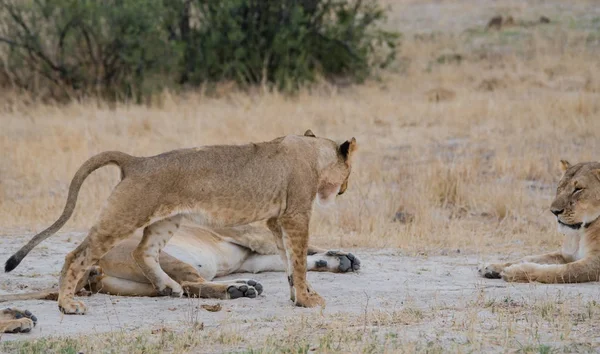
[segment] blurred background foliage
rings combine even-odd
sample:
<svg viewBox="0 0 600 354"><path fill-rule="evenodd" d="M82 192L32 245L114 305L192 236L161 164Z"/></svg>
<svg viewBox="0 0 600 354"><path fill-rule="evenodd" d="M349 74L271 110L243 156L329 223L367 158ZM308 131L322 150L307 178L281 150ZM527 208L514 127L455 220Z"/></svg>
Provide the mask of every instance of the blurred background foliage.
<svg viewBox="0 0 600 354"><path fill-rule="evenodd" d="M397 33L381 29L387 13L375 0L154 0L0 0L0 85L23 90L35 96L63 101L93 96L114 100L132 99L139 101L165 89L177 90L224 81L234 81L241 86L260 85L292 93L303 85L320 80L333 80L340 78L359 83L394 61L399 38Z"/></svg>

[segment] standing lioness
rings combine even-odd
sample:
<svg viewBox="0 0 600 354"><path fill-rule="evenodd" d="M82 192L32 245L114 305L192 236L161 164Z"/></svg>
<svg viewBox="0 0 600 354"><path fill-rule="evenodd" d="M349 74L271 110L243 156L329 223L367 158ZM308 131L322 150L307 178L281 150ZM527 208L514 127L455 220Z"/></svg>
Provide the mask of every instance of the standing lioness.
<svg viewBox="0 0 600 354"><path fill-rule="evenodd" d="M311 288L306 279L306 257L308 245L308 233L313 201L329 202L346 190L351 169L351 159L357 145L354 138L340 145L329 139L316 137L308 130L304 136L286 136L267 142L235 146L209 146L193 149L176 150L152 157L135 157L119 152L105 152L88 159L76 173L71 183L66 205L62 215L52 226L37 235L6 262L5 271L12 271L31 249L61 228L72 214L79 190L84 180L93 171L110 163L120 166L122 180L114 189L99 219L79 246L67 255L60 275L58 305L60 310L68 314L83 314L86 310L84 304L73 299L77 284L89 268L118 243L129 237L139 228L144 228L142 239L131 255L144 274L160 294L182 296L183 288L165 273L158 262L160 252L179 227L183 217L189 218L195 223L211 227L228 227L264 220L273 234L280 254L286 266L292 301L299 306L311 307L324 304L324 300Z"/></svg>

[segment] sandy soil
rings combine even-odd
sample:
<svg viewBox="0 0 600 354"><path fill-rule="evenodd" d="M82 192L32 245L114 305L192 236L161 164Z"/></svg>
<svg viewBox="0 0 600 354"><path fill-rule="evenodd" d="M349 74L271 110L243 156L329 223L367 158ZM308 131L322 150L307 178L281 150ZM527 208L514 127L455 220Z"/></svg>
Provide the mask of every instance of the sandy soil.
<svg viewBox="0 0 600 354"><path fill-rule="evenodd" d="M158 348L166 352L183 352L176 346L219 352L249 348L267 348L266 352L306 352L305 341L322 350L332 343L337 352L450 352L501 353L600 352L600 295L598 283L562 285L514 284L479 278L475 267L481 262L517 259L533 249L540 253L557 249L563 237L555 231L555 221L548 209L559 177L558 160L565 157L573 162L597 160L600 103L600 69L597 58L600 11L597 1L381 0L392 7L388 27L404 33L398 61L387 80L354 87L305 91L292 101L278 94L250 94L225 90L218 98L191 95L189 99L167 96L156 108L121 104L113 110L91 101L64 106L32 105L18 96L13 110L1 111L0 156L0 265L35 233L53 222L63 208L69 181L80 164L96 152L117 149L143 157L186 146L270 140L274 137L311 129L319 135L341 138L356 135L361 145L349 190L331 213L314 213L314 243L344 246L362 259L363 271L355 274L309 273L310 282L328 302L323 314L317 309L294 308L288 299L287 283L283 274L234 275L230 278L250 277L262 282L266 290L260 298L223 301L159 298L131 298L96 295L84 299L90 311L86 316L61 316L54 301L0 303L31 310L40 321L30 334L0 335L0 342L56 336L80 337L95 333L128 334L121 341L132 342L140 331L160 342L163 338L147 329L166 328L181 330L199 320L206 329L193 340L178 338ZM55 286L66 254L75 247L84 234L62 232L37 247L12 274L0 273L0 294L35 291ZM91 225L119 177L115 168L95 172L83 186L75 213L65 230L81 230ZM509 27L501 31L485 31L486 22L494 15L513 16L516 21L537 21L542 14L552 19L550 25ZM86 337L62 352L98 352ZM451 99L432 102L428 92L452 91ZM391 222L399 212L415 217L411 223ZM199 309L200 304L222 304L219 313ZM447 55L460 54L460 62L439 61ZM37 342L45 353L50 344L32 340L21 347ZM145 347L131 352L150 353ZM112 347L122 349L116 340Z"/></svg>
<svg viewBox="0 0 600 354"><path fill-rule="evenodd" d="M546 299L559 303L561 299L576 298L585 303L598 297L598 283L571 285L510 284L497 280L482 279L477 276L476 266L482 259L472 255L463 255L455 251L446 256L427 256L411 257L394 250L359 250L353 250L362 260L363 268L359 273L347 274L310 273L309 278L313 285L327 300L325 315L354 316L357 323L367 311L397 311L407 307L423 309L425 313L432 309L439 309L429 320L402 328L403 335L416 338L424 335L435 335L436 328L441 329L458 313L467 311L478 302L484 296L486 303L509 300L513 304L535 304ZM37 326L30 334L6 334L1 336L2 341L60 335L75 335L159 327L177 328L189 322L192 315L205 324L205 328L217 327L226 322L241 325L249 322L260 325L261 331L276 329L292 316L316 314L319 310L294 308L289 301L287 283L282 273L264 273L252 275L235 275L230 278L254 278L264 285L265 291L259 298L226 301L164 298L138 298L95 295L84 299L90 311L86 316L61 316L54 301L19 301L12 303L2 303L1 307L12 306L31 310L40 319ZM60 233L34 250L14 272L1 275L0 294L40 290L57 284L58 274L66 253L75 247L76 241L82 237L82 233ZM0 236L0 259L5 260L28 239L31 235ZM218 302L224 307L220 312L197 311L199 304L214 304ZM485 321L485 313L479 313L480 319ZM579 338L589 343L594 339ZM444 332L446 336L453 336L452 332ZM465 336L458 331L455 336Z"/></svg>

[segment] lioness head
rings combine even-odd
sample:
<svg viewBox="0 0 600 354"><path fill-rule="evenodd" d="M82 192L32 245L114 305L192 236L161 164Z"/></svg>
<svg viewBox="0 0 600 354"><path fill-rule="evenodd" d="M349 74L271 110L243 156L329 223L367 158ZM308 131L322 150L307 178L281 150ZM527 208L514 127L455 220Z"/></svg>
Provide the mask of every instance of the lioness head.
<svg viewBox="0 0 600 354"><path fill-rule="evenodd" d="M343 194L347 189L352 166L352 158L357 148L357 143L354 137L338 145L337 143L327 140L329 142L335 145L336 156L329 156L330 148L323 149L323 170L321 171L317 194L317 203L326 205L332 203L337 195ZM317 138L311 130L306 130L304 136Z"/></svg>
<svg viewBox="0 0 600 354"><path fill-rule="evenodd" d="M569 162L562 160L561 164L564 174L558 185L555 198L551 205L551 212L557 217L558 227L559 231L565 234L588 227L600 217L600 163L596 162L589 162L572 165Z"/></svg>

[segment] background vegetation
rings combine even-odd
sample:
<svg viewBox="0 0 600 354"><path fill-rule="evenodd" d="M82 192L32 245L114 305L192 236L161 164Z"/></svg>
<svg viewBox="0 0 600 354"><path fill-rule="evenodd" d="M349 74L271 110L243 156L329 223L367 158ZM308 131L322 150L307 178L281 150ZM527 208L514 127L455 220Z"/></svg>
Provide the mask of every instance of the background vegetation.
<svg viewBox="0 0 600 354"><path fill-rule="evenodd" d="M549 210L561 173L557 161L598 161L600 148L600 14L597 0L492 1L470 0L379 0L380 7L391 6L386 28L402 33L402 45L396 48L397 58L378 80L366 80L362 85L332 85L325 81L301 87L293 97L276 90L241 89L229 83L215 83L211 96L191 85L198 77L190 74L184 86L173 73L175 87L192 86L181 95L166 89L148 105L87 99L61 104L33 102L22 91L0 90L0 260L4 260L61 214L72 175L88 157L105 150L119 150L138 156L148 156L183 147L258 142L311 129L318 135L338 140L356 136L359 146L348 190L331 209L315 209L311 225L311 244L353 252L364 262L360 274L309 273L311 284L327 299L326 311L290 307L288 285L281 273L242 275L262 282L266 290L258 299L189 302L174 298L132 298L95 295L83 300L93 312L86 316L62 317L53 302L31 301L5 304L29 309L41 320L30 334L8 334L1 337L0 352L15 353L157 353L161 352L324 353L598 353L600 320L597 283L563 285L515 284L480 278L476 270L478 263L509 261L528 255L557 251L563 239ZM72 218L59 233L34 249L18 270L0 276L0 294L34 291L55 285L66 254L83 240L119 179L118 168L108 167L92 173L83 186ZM513 23L488 30L487 23L495 16L513 17ZM197 306L220 303L223 311L211 313ZM38 73L41 94L50 87ZM550 23L538 21L544 15Z"/></svg>
<svg viewBox="0 0 600 354"><path fill-rule="evenodd" d="M386 14L383 7L373 0L230 0L218 1L196 0L106 0L0 0L0 49L2 56L1 83L41 96L62 100L97 95L113 99L134 98L138 101L166 88L179 88L183 85L197 86L201 84L232 80L242 85L261 84L288 91L296 90L302 84L324 78L344 77L353 81L363 81L376 68L386 67L394 57L398 35L378 28Z"/></svg>

